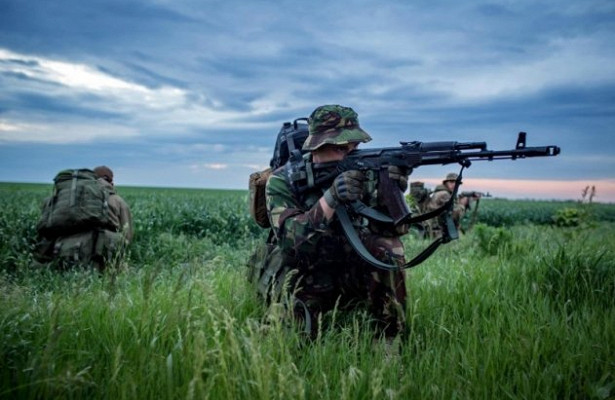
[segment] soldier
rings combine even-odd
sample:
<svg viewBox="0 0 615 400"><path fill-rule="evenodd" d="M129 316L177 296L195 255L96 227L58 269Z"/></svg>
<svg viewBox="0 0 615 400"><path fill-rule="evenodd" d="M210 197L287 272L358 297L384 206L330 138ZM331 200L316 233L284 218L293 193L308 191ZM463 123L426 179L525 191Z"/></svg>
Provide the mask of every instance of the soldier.
<svg viewBox="0 0 615 400"><path fill-rule="evenodd" d="M412 214L416 216L426 212L426 207L430 199L431 191L425 187L424 182L419 181L410 182L410 190L406 197L406 201ZM429 230L429 222L418 222L410 225L410 231L418 238L423 239Z"/></svg>
<svg viewBox="0 0 615 400"><path fill-rule="evenodd" d="M369 176L357 170L343 172L336 177L330 187L312 189L300 197L295 195L282 167L269 176L266 188L267 210L274 236L258 284L259 292L268 298L272 295L290 299L295 317L312 337L318 333L320 316L338 306L343 310L365 305L376 323L378 329L386 338L393 338L405 330L406 288L403 270L391 271L379 270L362 260L351 247L344 235L340 224L336 217L336 207L340 204L360 199L372 206L378 202L375 189L377 177ZM338 105L324 105L315 109L309 119L309 134L303 146L306 160L316 163L340 161L361 143L369 142L371 138L359 125L357 115L351 108ZM397 232L379 232L374 228L370 229L361 219L354 222L367 249L381 261L402 266L405 262L404 249ZM407 189L407 172L393 166L389 171L389 177L397 181L402 192Z"/></svg>
<svg viewBox="0 0 615 400"><path fill-rule="evenodd" d="M441 185L437 185L432 194L426 206L426 210L427 212L435 210L441 207L448 202L452 195L458 175L457 173L449 173L446 176ZM455 199L452 216L455 225L459 230L460 222L464 215L468 204L468 197L459 197ZM440 220L431 220L429 224L430 237L436 238L441 235Z"/></svg>
<svg viewBox="0 0 615 400"><path fill-rule="evenodd" d="M78 266L103 271L110 262L119 261L126 247L133 239L133 226L131 213L127 204L117 193L113 184L113 172L107 166L99 166L94 169L66 170L59 173L55 179L54 194L45 200L37 228L38 237L34 255L36 261L35 266L42 267L48 265L60 269L66 269Z"/></svg>

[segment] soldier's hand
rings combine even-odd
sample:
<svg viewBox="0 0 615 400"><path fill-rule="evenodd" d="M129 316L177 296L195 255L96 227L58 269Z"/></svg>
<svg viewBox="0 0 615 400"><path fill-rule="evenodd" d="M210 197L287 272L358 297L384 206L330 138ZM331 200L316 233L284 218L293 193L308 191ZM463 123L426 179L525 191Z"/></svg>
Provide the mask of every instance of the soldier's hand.
<svg viewBox="0 0 615 400"><path fill-rule="evenodd" d="M349 170L351 171L346 171L338 175L329 189L325 193L325 200L330 207L335 208L338 203L345 203L354 201L360 199L363 194L363 185L366 178L362 172L357 170Z"/></svg>
<svg viewBox="0 0 615 400"><path fill-rule="evenodd" d="M393 165L389 165L388 170L389 178L397 182L399 187L402 192L405 192L408 188L408 177L411 171L409 171L405 168Z"/></svg>

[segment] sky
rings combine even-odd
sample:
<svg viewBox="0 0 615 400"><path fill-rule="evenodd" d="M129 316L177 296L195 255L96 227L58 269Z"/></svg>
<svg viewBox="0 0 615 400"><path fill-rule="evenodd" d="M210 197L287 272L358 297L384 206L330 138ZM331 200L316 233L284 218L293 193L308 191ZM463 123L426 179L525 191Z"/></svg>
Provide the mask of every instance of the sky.
<svg viewBox="0 0 615 400"><path fill-rule="evenodd" d="M0 182L50 182L60 169L107 165L114 170L116 185L234 189L247 189L249 174L268 166L281 123L306 116L323 103L350 106L359 114L359 123L374 139L361 148L397 146L400 141L485 141L492 150L513 149L519 131L527 132L527 146L559 145L562 153L555 157L473 163L465 172L463 190L489 191L495 197L545 199L579 199L585 186L596 186L595 201L615 203L615 3L611 0L561 1L354 0L350 1L244 0L0 0ZM418 167L409 178L435 186L458 165Z"/></svg>

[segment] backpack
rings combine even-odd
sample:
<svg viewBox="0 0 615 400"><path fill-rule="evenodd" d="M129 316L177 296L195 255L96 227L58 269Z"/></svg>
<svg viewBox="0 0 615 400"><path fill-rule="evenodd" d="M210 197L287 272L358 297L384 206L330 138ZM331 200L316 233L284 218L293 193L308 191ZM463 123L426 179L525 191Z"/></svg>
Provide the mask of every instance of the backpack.
<svg viewBox="0 0 615 400"><path fill-rule="evenodd" d="M307 118L298 118L292 122L285 122L278 133L274 149L273 155L270 161L270 167L264 170L252 173L249 178L249 191L250 213L252 217L259 226L263 228L269 228L270 224L267 213L265 190L266 184L269 177L275 170L282 166L291 158L293 159L302 157L303 153L302 147L308 135L308 123L299 123L299 121L307 121Z"/></svg>
<svg viewBox="0 0 615 400"><path fill-rule="evenodd" d="M270 162L271 169L274 170L284 165L291 156L296 157L300 157L304 152L302 147L309 133L308 129L307 118L298 118L292 122L285 122L279 132L275 144L273 156ZM300 123L297 121L305 121L306 123Z"/></svg>
<svg viewBox="0 0 615 400"><path fill-rule="evenodd" d="M67 169L59 172L54 179L53 194L44 201L42 212L36 227L38 234L43 237L50 238L72 235L76 233L97 229L106 229L115 230L111 222L108 200L109 196L109 190L99 183L97 177L93 171L88 169Z"/></svg>

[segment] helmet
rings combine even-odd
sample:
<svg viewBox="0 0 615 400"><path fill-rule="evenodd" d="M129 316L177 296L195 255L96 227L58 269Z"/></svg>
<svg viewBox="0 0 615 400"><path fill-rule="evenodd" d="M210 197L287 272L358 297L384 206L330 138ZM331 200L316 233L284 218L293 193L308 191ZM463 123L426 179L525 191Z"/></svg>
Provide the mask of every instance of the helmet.
<svg viewBox="0 0 615 400"><path fill-rule="evenodd" d="M359 127L357 113L351 108L338 105L325 105L317 108L313 111L309 118L309 134L303 146L303 151L310 151L315 150L323 145L328 144L342 145L350 143L367 142L371 140L370 135Z"/></svg>
<svg viewBox="0 0 615 400"><path fill-rule="evenodd" d="M446 175L446 177L443 181L443 183L445 183L449 181L456 181L458 177L458 174L456 173L450 173Z"/></svg>

